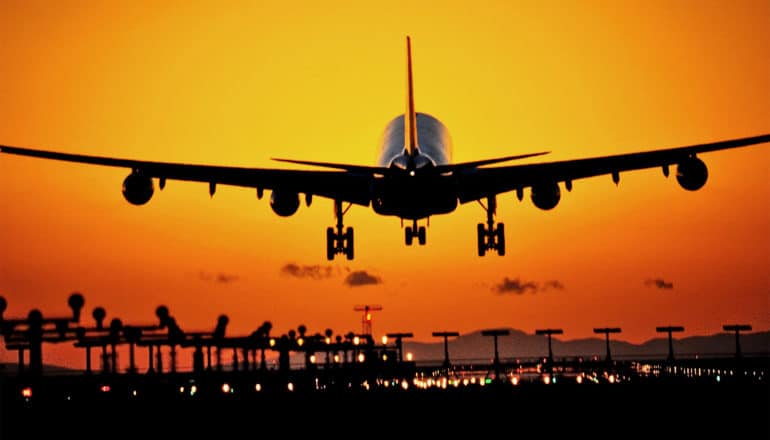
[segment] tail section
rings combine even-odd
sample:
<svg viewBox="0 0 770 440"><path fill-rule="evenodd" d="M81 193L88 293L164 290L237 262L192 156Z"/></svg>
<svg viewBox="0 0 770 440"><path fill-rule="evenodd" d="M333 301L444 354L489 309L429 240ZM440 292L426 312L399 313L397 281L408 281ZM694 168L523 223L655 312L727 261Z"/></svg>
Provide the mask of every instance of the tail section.
<svg viewBox="0 0 770 440"><path fill-rule="evenodd" d="M416 112L414 104L413 83L411 47L410 36L406 36L407 48L407 105L406 112L404 116L405 149L408 155L412 157L416 155L418 147L416 120Z"/></svg>

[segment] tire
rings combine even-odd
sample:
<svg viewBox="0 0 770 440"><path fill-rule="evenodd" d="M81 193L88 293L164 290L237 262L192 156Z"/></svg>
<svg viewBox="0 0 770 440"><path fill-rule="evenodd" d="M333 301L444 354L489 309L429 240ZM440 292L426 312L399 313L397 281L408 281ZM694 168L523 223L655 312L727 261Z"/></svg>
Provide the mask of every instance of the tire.
<svg viewBox="0 0 770 440"><path fill-rule="evenodd" d="M327 245L327 258L329 261L333 260L335 255L334 230L332 227L328 227L326 231Z"/></svg>
<svg viewBox="0 0 770 440"><path fill-rule="evenodd" d="M499 222L496 232L497 245L496 243L497 251L499 256L505 256L505 239L504 224Z"/></svg>
<svg viewBox="0 0 770 440"><path fill-rule="evenodd" d="M407 246L411 246L413 242L413 237L412 228L408 226L405 229L405 243Z"/></svg>
<svg viewBox="0 0 770 440"><path fill-rule="evenodd" d="M418 230L418 239L419 245L425 245L426 243L426 229L424 226L420 226Z"/></svg>
<svg viewBox="0 0 770 440"><path fill-rule="evenodd" d="M483 257L486 251L485 240L486 233L485 229L485 225L480 222L477 226L477 234L478 256Z"/></svg>
<svg viewBox="0 0 770 440"><path fill-rule="evenodd" d="M345 244L345 253L348 260L352 260L354 257L354 233L352 227L348 227L346 231L345 238L346 243Z"/></svg>

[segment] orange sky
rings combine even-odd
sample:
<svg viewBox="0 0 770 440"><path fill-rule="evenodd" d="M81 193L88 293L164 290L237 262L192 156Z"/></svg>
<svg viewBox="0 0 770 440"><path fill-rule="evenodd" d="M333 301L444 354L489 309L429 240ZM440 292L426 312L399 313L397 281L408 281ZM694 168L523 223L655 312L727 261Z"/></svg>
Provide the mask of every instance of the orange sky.
<svg viewBox="0 0 770 440"><path fill-rule="evenodd" d="M452 135L456 162L550 149L550 160L622 153L770 133L770 2L745 2L506 2L388 2L387 8L359 2L242 2L63 2L3 1L0 20L0 144L139 159L242 166L279 167L270 156L372 165L382 128L404 108L404 35L412 35L417 109L442 119ZM508 193L499 198L498 219L506 224L508 255L477 258L475 225L485 217L478 204L462 205L454 214L432 217L426 247L405 247L398 220L354 206L344 221L356 229L356 260L325 261L325 228L333 224L332 202L319 198L289 219L279 218L252 190L220 186L212 201L204 184L171 181L146 207L129 206L119 191L127 170L0 156L0 294L9 300L8 316L24 315L35 306L48 315L66 313L66 296L77 289L85 294L87 314L98 304L127 322L149 322L157 305L164 302L184 329L211 329L219 313L229 314L231 333L249 332L268 319L279 333L304 323L313 332L329 327L342 332L361 328L354 304L381 304L385 309L375 315L374 332L413 331L417 340L431 340L430 331L511 326L530 332L544 326L563 326L567 338L589 337L594 326L622 325L623 338L637 343L653 337L655 325L681 324L690 335L717 332L725 322L751 323L757 331L770 328L770 146L766 145L701 155L709 167L710 181L697 193L686 192L658 169L623 174L617 189L609 176L578 181L556 209L546 213ZM539 283L557 279L565 288L518 295L492 292L505 277ZM334 276L318 280L292 277L280 271L287 264L332 266ZM364 270L381 278L381 285L350 288L342 283L348 270ZM675 285L670 291L647 286L645 280L659 277ZM238 277L228 284L214 281L219 273ZM0 349L0 359L13 360L15 355Z"/></svg>

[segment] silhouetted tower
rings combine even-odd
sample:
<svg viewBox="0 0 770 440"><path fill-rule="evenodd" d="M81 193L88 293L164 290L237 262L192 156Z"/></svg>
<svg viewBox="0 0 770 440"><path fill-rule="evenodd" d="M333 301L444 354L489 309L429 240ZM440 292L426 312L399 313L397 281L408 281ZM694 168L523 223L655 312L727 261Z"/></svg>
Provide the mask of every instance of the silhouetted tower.
<svg viewBox="0 0 770 440"><path fill-rule="evenodd" d="M537 335L547 335L548 343L548 361L549 365L553 365L552 341L552 335L557 334L563 334L563 329L539 329L535 331Z"/></svg>
<svg viewBox="0 0 770 440"><path fill-rule="evenodd" d="M444 337L444 359L443 368L450 368L451 366L449 358L448 345L448 337L455 337L459 336L459 332L442 331L444 332L433 332L431 336L438 337Z"/></svg>
<svg viewBox="0 0 770 440"><path fill-rule="evenodd" d="M409 338L413 337L413 333L409 332L401 332L399 333L388 333L386 336L389 338L395 338L396 342L396 346L398 354L398 359L399 363L403 363L403 349L402 338Z"/></svg>
<svg viewBox="0 0 770 440"><path fill-rule="evenodd" d="M664 327L656 327L656 331L660 333L668 333L668 343L669 349L668 358L669 362L674 360L673 344L672 333L677 332L683 332L685 327L679 326L666 326Z"/></svg>
<svg viewBox="0 0 770 440"><path fill-rule="evenodd" d="M495 373L495 380L499 379L500 362L498 348L498 336L504 336L510 334L509 330L505 329L490 329L486 330L482 330L481 334L484 336L492 336L494 340L494 361L493 361Z"/></svg>
<svg viewBox="0 0 770 440"><path fill-rule="evenodd" d="M735 355L736 359L740 359L742 355L740 345L740 331L751 331L752 327L749 325L731 324L733 325L724 325L723 328L726 331L734 331L735 335L735 341L736 351Z"/></svg>
<svg viewBox="0 0 770 440"><path fill-rule="evenodd" d="M606 350L606 361L611 362L610 342L609 333L620 333L622 328L594 328L593 331L596 334L605 334Z"/></svg>
<svg viewBox="0 0 770 440"><path fill-rule="evenodd" d="M358 311L362 312L362 334L367 335L372 335L372 312L382 310L382 306L378 305L354 305L354 311Z"/></svg>

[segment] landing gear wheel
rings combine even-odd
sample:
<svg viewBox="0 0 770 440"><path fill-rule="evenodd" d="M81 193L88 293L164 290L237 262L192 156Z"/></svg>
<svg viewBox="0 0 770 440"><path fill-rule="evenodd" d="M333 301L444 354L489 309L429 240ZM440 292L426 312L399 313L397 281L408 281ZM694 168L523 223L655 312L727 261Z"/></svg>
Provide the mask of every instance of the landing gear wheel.
<svg viewBox="0 0 770 440"><path fill-rule="evenodd" d="M330 261L334 259L335 253L335 237L334 228L328 227L326 231L327 247L326 245L327 255L327 259Z"/></svg>
<svg viewBox="0 0 770 440"><path fill-rule="evenodd" d="M482 222L477 225L477 236L478 254L481 258L485 255L486 249L485 237L486 235L485 226Z"/></svg>
<svg viewBox="0 0 770 440"><path fill-rule="evenodd" d="M426 243L426 230L424 226L420 226L418 230L418 239L419 245L425 245Z"/></svg>
<svg viewBox="0 0 770 440"><path fill-rule="evenodd" d="M504 224L499 222L496 232L496 248L499 256L505 256L505 241Z"/></svg>
<svg viewBox="0 0 770 440"><path fill-rule="evenodd" d="M345 238L345 252L347 260L352 260L354 257L354 233L352 227L348 227L346 231Z"/></svg>
<svg viewBox="0 0 770 440"><path fill-rule="evenodd" d="M405 243L407 246L411 246L413 242L413 235L412 228L408 226L405 229Z"/></svg>

